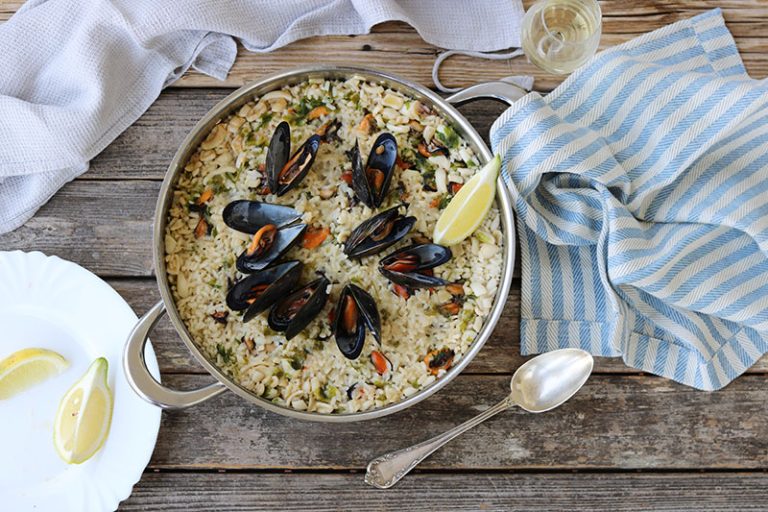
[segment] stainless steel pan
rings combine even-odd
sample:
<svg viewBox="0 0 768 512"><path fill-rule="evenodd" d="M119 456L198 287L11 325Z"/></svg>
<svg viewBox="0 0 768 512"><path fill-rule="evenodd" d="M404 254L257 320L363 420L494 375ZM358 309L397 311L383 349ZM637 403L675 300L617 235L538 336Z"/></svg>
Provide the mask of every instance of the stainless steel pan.
<svg viewBox="0 0 768 512"><path fill-rule="evenodd" d="M515 247L515 232L512 209L504 186L499 182L497 200L502 220L504 255L501 281L491 312L478 336L464 357L440 379L404 400L375 410L344 414L326 414L299 411L275 404L256 395L241 386L222 371L201 352L181 319L173 301L165 267L164 235L168 210L172 201L172 195L179 173L200 143L219 120L236 111L245 103L268 92L312 78L347 79L354 75L360 76L369 81L385 85L430 105L449 121L470 144L483 163L491 158L491 153L475 129L453 106L475 99L496 99L510 104L524 95L525 91L515 85L504 82L491 82L475 85L444 99L424 87L392 75L372 70L336 67L313 67L292 70L272 75L239 89L220 102L201 119L188 135L172 160L161 188L155 212L153 239L154 263L159 288L162 299L141 318L130 335L125 348L123 364L130 384L140 396L149 402L166 409L180 409L200 403L229 389L249 402L274 412L298 419L332 422L347 422L377 418L402 410L423 400L445 386L466 367L488 339L499 320L507 298L513 271ZM174 327L189 350L204 368L217 379L213 384L191 391L173 390L156 381L148 371L144 361L144 348L151 330L163 313L167 313Z"/></svg>

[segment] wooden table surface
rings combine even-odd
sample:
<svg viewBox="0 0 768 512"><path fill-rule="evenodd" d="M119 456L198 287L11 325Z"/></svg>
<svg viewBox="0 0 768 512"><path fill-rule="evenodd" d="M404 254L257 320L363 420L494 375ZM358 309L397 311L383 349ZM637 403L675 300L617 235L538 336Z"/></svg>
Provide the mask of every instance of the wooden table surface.
<svg viewBox="0 0 768 512"><path fill-rule="evenodd" d="M410 409L378 421L335 425L300 422L263 411L228 393L187 411L164 413L158 443L148 469L120 510L392 510L400 508L444 510L768 510L768 363L765 359L722 391L708 394L626 368L619 360L601 359L586 387L561 409L535 417L512 410L468 433L437 453L392 491L374 490L363 483L363 467L375 455L413 443L467 419L505 396L510 376L523 360L519 353L520 283L516 280L496 333L463 374L435 396ZM369 35L325 37L298 42L268 55L241 53L226 83L191 72L164 92L150 110L92 162L91 170L62 189L24 227L0 237L0 249L38 250L74 261L106 279L141 315L159 299L151 261L151 225L157 193L167 165L185 134L206 111L236 87L275 71L323 62L379 68L431 86L430 70L438 49L426 44L406 24L386 23ZM768 0L640 0L632 2L603 1L603 48L720 5L752 77L768 76ZM534 74L538 91L550 91L562 78L541 73L524 60L484 61L458 57L445 63L444 83L460 87L511 74ZM165 320L152 335L165 381L176 387L194 387L211 380L183 346ZM462 109L484 136L501 107L483 102ZM7 19L21 4L0 0L0 19Z"/></svg>

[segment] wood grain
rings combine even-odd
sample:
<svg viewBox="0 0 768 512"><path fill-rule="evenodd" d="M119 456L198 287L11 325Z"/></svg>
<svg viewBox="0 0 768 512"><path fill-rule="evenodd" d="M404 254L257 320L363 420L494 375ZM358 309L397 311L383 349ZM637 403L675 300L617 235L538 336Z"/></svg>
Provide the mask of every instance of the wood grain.
<svg viewBox="0 0 768 512"><path fill-rule="evenodd" d="M411 474L391 490L384 491L365 486L361 474L331 474L147 473L134 489L133 495L119 509L124 511L165 512L271 510L328 512L342 510L355 510L361 512L439 510L443 512L467 510L517 512L531 511L542 512L632 512L650 509L683 512L740 512L766 510L765 489L768 484L768 475L763 473L649 474L517 474L511 473L461 474Z"/></svg>
<svg viewBox="0 0 768 512"><path fill-rule="evenodd" d="M56 255L75 262L102 276L152 276L152 233L151 222L159 189L159 182L143 181L127 181L103 182L82 180L71 182L66 185L24 225L16 230L0 236L0 249L42 250L50 255Z"/></svg>
<svg viewBox="0 0 768 512"><path fill-rule="evenodd" d="M520 281L515 280L501 318L490 339L463 373L468 374L509 374L529 358L520 355L520 346L519 335ZM158 357L161 370L164 374L177 373L205 373L204 369L196 362L179 338L167 318L162 318L152 333L151 338ZM128 302L140 316L160 299L155 279L112 279L108 281ZM597 358L595 369L595 373L628 374L638 374L637 370L626 366L619 358ZM768 355L748 370L748 373L768 373Z"/></svg>
<svg viewBox="0 0 768 512"><path fill-rule="evenodd" d="M269 54L254 54L239 48L238 57L226 81L222 82L194 71L188 73L175 83L174 87L238 87L256 80L266 75L293 68L320 64L363 67L389 72L430 87L434 87L431 75L432 65L439 51L429 48L415 48L409 45L408 38L396 33L390 40L378 36L375 40L376 46L356 38L326 36L322 40L311 38L298 42ZM553 90L565 78L545 73L521 57L507 61L484 60L458 55L446 60L441 70L440 79L447 87L466 87L477 83L514 75L529 75L535 78L535 90L544 92ZM763 54L742 52L742 57L746 70L753 78L758 79L768 76L768 61ZM319 59L309 52L309 48L321 44L329 49L328 55ZM627 41L640 34L635 33L615 36L609 45L601 44L602 48ZM761 41L742 45L757 51L765 51L766 44ZM413 44L424 43L414 37Z"/></svg>
<svg viewBox="0 0 768 512"><path fill-rule="evenodd" d="M717 393L704 393L660 378L594 375L581 391L559 409L538 416L512 409L458 438L423 463L423 469L480 470L517 469L531 470L604 469L768 469L768 422L764 421L768 403L764 376L744 376ZM403 447L452 427L501 399L508 391L509 377L461 375L435 396L400 413L364 423L324 424L292 420L246 404L231 392L193 408L163 415L160 438L149 466L153 468L184 469L206 468L225 469L265 469L272 468L324 470L362 469L373 456ZM166 381L177 387L197 386L210 379L202 376L170 375Z"/></svg>
<svg viewBox="0 0 768 512"><path fill-rule="evenodd" d="M431 70L435 58L442 50L426 43L407 25L400 23L385 23L374 28L372 34L352 37L330 36L299 41L269 54L253 54L241 48L236 62L227 80L223 83L194 72L185 75L176 85L190 87L232 85L242 85L263 75L292 67L318 63L315 48L323 47L323 55L319 61L328 64L356 65L389 71L432 87ZM712 8L721 7L728 26L734 35L748 71L755 79L768 76L768 21L768 6L760 0L719 2L702 0L692 1L658 1L626 2L617 0L600 2L603 13L603 34L600 45L601 49L620 44L634 37L674 22L689 18ZM441 78L445 84L461 87L509 75L522 74L535 76L537 90L548 91L560 84L564 77L547 74L527 62L524 57L506 61L490 61L460 56L447 60L442 69ZM533 0L526 0L526 6L531 4Z"/></svg>
<svg viewBox="0 0 768 512"><path fill-rule="evenodd" d="M267 54L252 53L240 48L237 59L227 79L222 82L192 70L175 83L173 87L236 87L255 80L264 75L294 67L321 63L368 67L394 73L432 87L431 70L435 58L442 50L427 43L407 24L396 22L387 22L374 27L371 34L352 36L327 36L310 38L296 42ZM759 0L731 0L727 1L701 0L688 1L660 0L633 2L613 0L601 2L603 13L603 34L600 48L606 48L626 41L636 36L716 7L721 7L729 28L734 35L748 71L755 78L765 77L768 73L768 6ZM458 56L446 61L440 76L444 83L453 86L465 86L514 74L533 75L536 79L536 90L548 91L557 86L564 78L541 72L522 57L507 61L490 61ZM5 19L21 5L17 1L0 3L0 19ZM526 0L528 6L533 0Z"/></svg>

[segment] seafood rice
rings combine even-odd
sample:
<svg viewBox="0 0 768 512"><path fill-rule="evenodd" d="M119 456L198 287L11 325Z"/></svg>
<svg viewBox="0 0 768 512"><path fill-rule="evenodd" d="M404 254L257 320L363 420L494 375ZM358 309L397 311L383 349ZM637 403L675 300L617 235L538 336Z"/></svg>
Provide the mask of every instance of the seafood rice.
<svg viewBox="0 0 768 512"><path fill-rule="evenodd" d="M350 413L383 407L413 394L438 379L467 352L490 313L499 284L503 258L500 216L495 203L479 229L462 243L446 249L432 244L431 237L438 217L451 198L479 168L479 159L451 125L426 105L399 92L354 77L348 80L311 79L258 97L215 126L188 161L175 186L165 234L166 268L176 307L194 341L206 356L244 388L284 407L321 413ZM309 170L287 188L272 182L267 166L274 167L275 141L281 138L292 147L291 156L312 148ZM296 211L296 222L274 223L272 234L257 235L233 221L232 210L256 200L264 213ZM254 297L238 306L233 298L247 278L263 272L279 275L281 288L253 315ZM318 311L311 312L304 327L275 321L291 296L308 286ZM384 158L392 148L394 165L385 183L377 182L382 197L362 197L358 169L368 173L377 154ZM258 250L258 237L278 240L296 226L295 240L261 271L247 266L249 255ZM361 224L374 217L388 221L384 245L368 250L354 233ZM401 276L402 261L415 253L440 260ZM355 325L362 326L361 343L342 339L340 332L353 332ZM379 323L369 321L371 302ZM274 211L275 205L293 208Z"/></svg>

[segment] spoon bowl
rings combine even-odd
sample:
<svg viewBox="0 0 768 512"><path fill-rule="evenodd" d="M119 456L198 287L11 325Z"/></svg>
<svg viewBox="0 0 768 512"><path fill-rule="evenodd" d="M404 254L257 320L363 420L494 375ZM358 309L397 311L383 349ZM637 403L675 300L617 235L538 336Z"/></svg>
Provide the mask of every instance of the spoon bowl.
<svg viewBox="0 0 768 512"><path fill-rule="evenodd" d="M515 404L528 412L539 413L547 411L557 407L572 397L585 383L593 369L593 358L589 353L578 349L563 349L540 355L526 362L513 375L510 385L511 390L510 397Z"/></svg>

